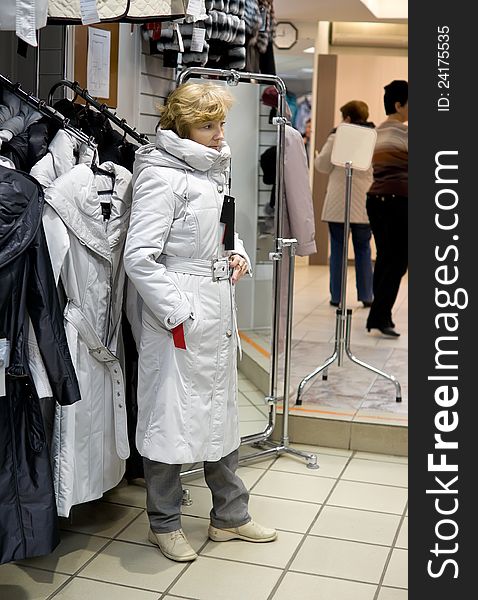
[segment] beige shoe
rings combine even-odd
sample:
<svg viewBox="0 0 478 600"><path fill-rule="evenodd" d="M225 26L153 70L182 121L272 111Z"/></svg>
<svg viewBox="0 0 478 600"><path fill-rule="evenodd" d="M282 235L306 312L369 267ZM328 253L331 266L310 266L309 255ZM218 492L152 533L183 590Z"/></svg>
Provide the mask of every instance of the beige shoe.
<svg viewBox="0 0 478 600"><path fill-rule="evenodd" d="M148 536L148 540L153 544L159 547L164 556L174 561L183 562L191 561L195 560L198 556L189 543L182 530L182 529L167 533L158 533L154 532L150 529Z"/></svg>
<svg viewBox="0 0 478 600"><path fill-rule="evenodd" d="M222 529L217 528L210 525L208 531L209 538L216 542L227 541L234 539L240 539L246 541L260 543L274 541L277 537L277 531L271 528L267 528L251 520L247 523L239 527L234 528Z"/></svg>

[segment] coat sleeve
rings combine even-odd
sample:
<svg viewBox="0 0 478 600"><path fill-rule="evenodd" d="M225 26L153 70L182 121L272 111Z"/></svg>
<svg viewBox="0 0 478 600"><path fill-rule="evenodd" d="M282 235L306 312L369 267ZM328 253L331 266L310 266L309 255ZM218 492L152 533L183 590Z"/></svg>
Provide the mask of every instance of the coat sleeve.
<svg viewBox="0 0 478 600"><path fill-rule="evenodd" d="M81 399L77 378L69 350L63 323L63 316L60 306L44 232L41 225L35 241L28 250L30 263L28 284L27 305L29 315L31 319L45 367L55 400L62 405L69 405Z"/></svg>
<svg viewBox="0 0 478 600"><path fill-rule="evenodd" d="M192 311L188 300L171 279L165 267L159 261L173 221L176 201L170 184L156 174L154 167L147 167L137 177L133 187L133 200L129 227L124 252L124 262L126 273L145 303L164 327L170 330L188 319Z"/></svg>
<svg viewBox="0 0 478 600"><path fill-rule="evenodd" d="M284 168L284 186L286 203L291 235L298 240L297 252L298 256L306 256L316 252L315 233L315 225L313 203L309 180L309 175L307 163L307 158L302 137L298 131L286 125Z"/></svg>
<svg viewBox="0 0 478 600"><path fill-rule="evenodd" d="M322 173L329 174L333 170L334 166L331 161L331 157L335 136L335 134L331 134L327 139L320 152L315 159L314 164L316 170Z"/></svg>

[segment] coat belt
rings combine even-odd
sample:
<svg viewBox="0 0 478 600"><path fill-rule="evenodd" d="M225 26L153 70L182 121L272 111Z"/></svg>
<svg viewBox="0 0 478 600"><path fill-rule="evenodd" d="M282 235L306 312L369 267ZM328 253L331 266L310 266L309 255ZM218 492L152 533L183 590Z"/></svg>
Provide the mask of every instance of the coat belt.
<svg viewBox="0 0 478 600"><path fill-rule="evenodd" d="M177 257L162 255L160 260L161 264L164 264L167 270L186 274L212 277L215 280L229 279L230 275L229 261L228 257L210 260L204 259L200 259Z"/></svg>
<svg viewBox="0 0 478 600"><path fill-rule="evenodd" d="M78 332L81 338L88 348L91 355L99 362L103 363L110 373L113 393L113 410L115 425L115 438L116 450L119 458L126 460L129 456L130 452L128 441L127 420L123 375L119 360L102 342L94 329L81 309L71 300L69 300L64 312L64 317Z"/></svg>

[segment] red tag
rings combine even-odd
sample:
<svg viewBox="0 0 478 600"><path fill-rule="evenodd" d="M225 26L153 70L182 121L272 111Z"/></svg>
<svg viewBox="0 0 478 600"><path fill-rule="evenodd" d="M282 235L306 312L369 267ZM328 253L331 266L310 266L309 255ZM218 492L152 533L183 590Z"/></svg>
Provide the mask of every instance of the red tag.
<svg viewBox="0 0 478 600"><path fill-rule="evenodd" d="M175 347L181 349L186 349L185 337L184 336L184 328L182 322L181 324L174 327L171 331L173 335L173 339Z"/></svg>

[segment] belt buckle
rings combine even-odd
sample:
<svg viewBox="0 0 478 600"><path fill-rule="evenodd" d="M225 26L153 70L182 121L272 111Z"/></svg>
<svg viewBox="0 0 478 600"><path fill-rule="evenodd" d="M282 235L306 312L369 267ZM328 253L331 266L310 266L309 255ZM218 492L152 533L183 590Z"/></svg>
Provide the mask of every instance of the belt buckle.
<svg viewBox="0 0 478 600"><path fill-rule="evenodd" d="M212 264L212 273L213 281L217 281L229 278L229 262L227 258L222 258L220 259L216 259Z"/></svg>

